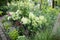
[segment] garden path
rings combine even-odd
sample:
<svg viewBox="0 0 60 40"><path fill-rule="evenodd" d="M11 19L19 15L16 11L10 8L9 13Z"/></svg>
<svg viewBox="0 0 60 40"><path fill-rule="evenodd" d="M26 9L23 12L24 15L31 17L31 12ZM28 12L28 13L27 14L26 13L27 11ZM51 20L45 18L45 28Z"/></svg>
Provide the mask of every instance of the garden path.
<svg viewBox="0 0 60 40"><path fill-rule="evenodd" d="M1 40L7 40L6 36L5 36L4 32L1 21L3 17L0 17L0 32Z"/></svg>

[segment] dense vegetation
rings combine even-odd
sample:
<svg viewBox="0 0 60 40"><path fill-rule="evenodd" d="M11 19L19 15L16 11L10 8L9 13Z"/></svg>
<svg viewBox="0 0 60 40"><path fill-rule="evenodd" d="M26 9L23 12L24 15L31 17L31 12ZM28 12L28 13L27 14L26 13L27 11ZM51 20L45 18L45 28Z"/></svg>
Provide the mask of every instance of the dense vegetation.
<svg viewBox="0 0 60 40"><path fill-rule="evenodd" d="M9 1L10 3L9 2L7 8L3 10L6 12L6 15L4 16L4 19L2 20L3 26L4 26L5 30L6 31L5 34L7 34L11 40L58 40L54 38L54 36L52 35L52 30L58 14L59 12L59 9L58 8L53 8L48 5L48 1L47 0L45 1L43 0L43 1L40 1L40 0L19 0L17 1L17 0L13 0L13 1L11 1L11 2ZM0 11L0 15L2 15L3 12L2 10ZM4 7L4 6L3 6ZM7 10L6 9L7 9ZM6 10L6 11L5 10Z"/></svg>

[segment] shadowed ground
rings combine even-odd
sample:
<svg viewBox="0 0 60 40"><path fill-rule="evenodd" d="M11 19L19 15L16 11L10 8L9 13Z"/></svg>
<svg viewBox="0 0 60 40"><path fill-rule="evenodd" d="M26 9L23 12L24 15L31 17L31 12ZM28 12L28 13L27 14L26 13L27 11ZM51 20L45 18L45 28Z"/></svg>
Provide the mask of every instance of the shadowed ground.
<svg viewBox="0 0 60 40"><path fill-rule="evenodd" d="M0 40L7 40L7 39L4 33L4 29L2 25L1 21L3 17L0 17Z"/></svg>
<svg viewBox="0 0 60 40"><path fill-rule="evenodd" d="M54 36L54 39L56 40L60 40L60 14L59 14L56 20L56 24L55 22L52 32Z"/></svg>

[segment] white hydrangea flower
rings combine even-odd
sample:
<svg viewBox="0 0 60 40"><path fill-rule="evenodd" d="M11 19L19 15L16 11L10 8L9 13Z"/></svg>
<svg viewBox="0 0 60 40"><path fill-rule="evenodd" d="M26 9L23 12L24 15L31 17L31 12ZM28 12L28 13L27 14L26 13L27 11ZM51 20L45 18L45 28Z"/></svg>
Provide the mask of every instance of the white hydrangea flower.
<svg viewBox="0 0 60 40"><path fill-rule="evenodd" d="M7 3L8 6L10 6L10 3Z"/></svg>
<svg viewBox="0 0 60 40"><path fill-rule="evenodd" d="M27 18L23 17L21 20L22 23L23 21L23 24L29 24L31 21Z"/></svg>
<svg viewBox="0 0 60 40"><path fill-rule="evenodd" d="M45 23L47 21L45 17L44 16L40 16L39 19L39 20L41 23Z"/></svg>
<svg viewBox="0 0 60 40"><path fill-rule="evenodd" d="M10 20L11 17L10 16L6 19Z"/></svg>
<svg viewBox="0 0 60 40"><path fill-rule="evenodd" d="M11 4L15 6L18 4L12 2Z"/></svg>
<svg viewBox="0 0 60 40"><path fill-rule="evenodd" d="M38 26L35 20L32 21L32 26L37 27Z"/></svg>
<svg viewBox="0 0 60 40"><path fill-rule="evenodd" d="M39 16L40 21L41 20L44 20L44 16Z"/></svg>
<svg viewBox="0 0 60 40"><path fill-rule="evenodd" d="M21 6L25 5L24 4L22 1L18 4Z"/></svg>
<svg viewBox="0 0 60 40"><path fill-rule="evenodd" d="M12 17L15 13L13 12L9 12L9 13Z"/></svg>
<svg viewBox="0 0 60 40"><path fill-rule="evenodd" d="M20 11L18 10L15 12L18 13Z"/></svg>
<svg viewBox="0 0 60 40"><path fill-rule="evenodd" d="M29 3L29 8L33 9L34 7L34 3L32 2L33 3Z"/></svg>
<svg viewBox="0 0 60 40"><path fill-rule="evenodd" d="M39 26L40 25L43 23L41 20L40 20L37 21Z"/></svg>
<svg viewBox="0 0 60 40"><path fill-rule="evenodd" d="M30 12L29 14L29 18L32 19L34 19L35 18L35 14L34 16L33 12Z"/></svg>
<svg viewBox="0 0 60 40"><path fill-rule="evenodd" d="M35 21L38 21L39 19L39 17L35 17Z"/></svg>
<svg viewBox="0 0 60 40"><path fill-rule="evenodd" d="M47 19L45 17L44 22L47 22Z"/></svg>
<svg viewBox="0 0 60 40"><path fill-rule="evenodd" d="M17 9L16 14L20 15L18 14L22 14L20 10L18 10Z"/></svg>

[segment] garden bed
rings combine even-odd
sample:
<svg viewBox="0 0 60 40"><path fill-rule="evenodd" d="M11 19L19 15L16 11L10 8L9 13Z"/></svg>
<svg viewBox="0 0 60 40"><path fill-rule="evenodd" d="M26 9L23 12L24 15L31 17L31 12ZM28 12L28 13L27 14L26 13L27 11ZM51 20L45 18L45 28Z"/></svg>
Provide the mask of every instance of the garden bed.
<svg viewBox="0 0 60 40"><path fill-rule="evenodd" d="M36 1L32 0L34 1L30 0L32 1L26 0L27 1L21 0L19 1L12 1L11 4L10 2L8 6L9 8L6 15L3 16L3 19L1 16L0 19L2 19L0 22L2 22L2 26L3 24L2 28L3 27L5 31L4 32L8 40L10 39L11 40L53 40L52 37L52 35L51 35L54 24L56 20L57 16L59 12L57 9L49 7L45 2L45 6L43 3L42 8L42 10L41 10L39 5L41 4L37 3L39 1ZM47 6L46 7L46 5L47 5ZM33 11L32 12L32 10L33 10ZM2 13L2 12L1 11L1 13Z"/></svg>

